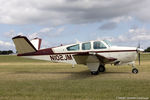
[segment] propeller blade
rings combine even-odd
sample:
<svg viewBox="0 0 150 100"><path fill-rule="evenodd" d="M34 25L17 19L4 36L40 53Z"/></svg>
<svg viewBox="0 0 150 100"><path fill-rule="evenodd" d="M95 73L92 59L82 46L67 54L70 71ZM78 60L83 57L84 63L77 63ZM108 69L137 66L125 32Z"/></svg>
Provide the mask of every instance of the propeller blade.
<svg viewBox="0 0 150 100"><path fill-rule="evenodd" d="M138 58L139 64L140 66L140 53L138 53Z"/></svg>
<svg viewBox="0 0 150 100"><path fill-rule="evenodd" d="M139 64L140 66L140 51L141 53L140 47L140 43L139 41L137 48L138 58Z"/></svg>
<svg viewBox="0 0 150 100"><path fill-rule="evenodd" d="M137 48L140 48L140 43L139 41Z"/></svg>

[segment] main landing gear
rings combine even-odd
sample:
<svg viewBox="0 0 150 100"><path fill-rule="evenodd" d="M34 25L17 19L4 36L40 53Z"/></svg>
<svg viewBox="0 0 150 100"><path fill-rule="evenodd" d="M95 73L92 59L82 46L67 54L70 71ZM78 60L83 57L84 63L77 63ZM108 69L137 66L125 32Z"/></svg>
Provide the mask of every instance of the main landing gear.
<svg viewBox="0 0 150 100"><path fill-rule="evenodd" d="M97 71L92 71L91 74L94 75L98 75L100 71L101 72L105 72L105 66L103 65L99 65L99 67Z"/></svg>
<svg viewBox="0 0 150 100"><path fill-rule="evenodd" d="M132 73L137 74L138 73L138 69L134 67L136 66L132 65L133 69L132 68Z"/></svg>
<svg viewBox="0 0 150 100"><path fill-rule="evenodd" d="M105 66L104 65L100 65L98 69L99 72L105 72Z"/></svg>

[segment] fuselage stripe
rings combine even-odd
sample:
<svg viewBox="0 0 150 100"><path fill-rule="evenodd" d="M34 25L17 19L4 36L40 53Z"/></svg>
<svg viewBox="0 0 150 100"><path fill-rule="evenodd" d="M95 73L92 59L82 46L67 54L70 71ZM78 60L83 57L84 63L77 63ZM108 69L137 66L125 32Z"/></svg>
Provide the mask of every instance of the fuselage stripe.
<svg viewBox="0 0 150 100"><path fill-rule="evenodd" d="M26 56L39 55L49 55L62 54L89 54L89 52L101 53L105 53L118 52L135 52L138 50L114 50L100 51L93 51L79 52L72 52L58 53L52 52L52 49L48 49L51 51L49 52L44 52L44 50L40 50L36 52L32 53L24 54L20 54L17 56ZM47 49L46 51L48 51ZM41 53L41 51L42 51L42 52Z"/></svg>

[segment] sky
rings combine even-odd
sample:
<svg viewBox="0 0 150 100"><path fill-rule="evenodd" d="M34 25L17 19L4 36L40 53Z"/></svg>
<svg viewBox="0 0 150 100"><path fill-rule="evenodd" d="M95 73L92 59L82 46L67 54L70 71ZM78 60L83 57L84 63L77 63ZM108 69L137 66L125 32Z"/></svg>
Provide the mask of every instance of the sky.
<svg viewBox="0 0 150 100"><path fill-rule="evenodd" d="M124 46L132 46L137 47L140 42L141 48L146 48L150 46L150 12L149 14L150 6L150 0L0 0L0 50L11 50L15 51L15 47L11 38L18 35L24 35L31 39L37 37L42 38L42 48L58 46L61 44L67 44L92 40L106 39L110 41L115 45Z"/></svg>

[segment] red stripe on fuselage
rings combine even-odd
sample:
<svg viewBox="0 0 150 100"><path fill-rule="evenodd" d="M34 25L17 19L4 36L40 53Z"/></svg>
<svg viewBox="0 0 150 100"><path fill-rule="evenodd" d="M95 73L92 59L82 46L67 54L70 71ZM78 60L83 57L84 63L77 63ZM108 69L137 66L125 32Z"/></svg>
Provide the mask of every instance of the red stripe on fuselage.
<svg viewBox="0 0 150 100"><path fill-rule="evenodd" d="M18 56L28 56L41 55L49 55L62 54L82 54L80 55L84 54L82 55L86 54L89 54L89 52L101 53L105 53L116 52L134 52L137 50L114 50L100 51L93 51L79 52L73 52L59 53L54 53L52 49L53 48L50 48L46 49L39 50L36 52L29 53L23 54L18 54Z"/></svg>

